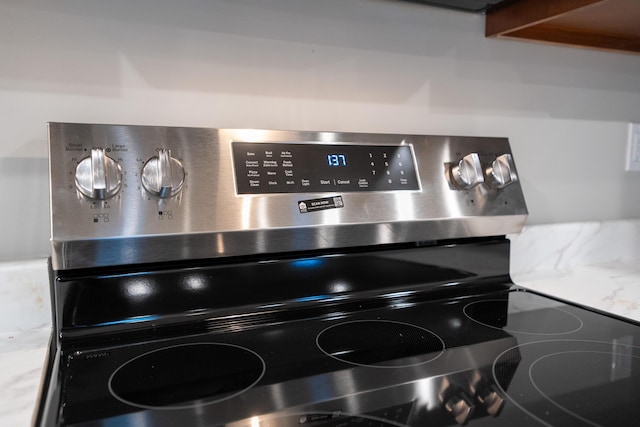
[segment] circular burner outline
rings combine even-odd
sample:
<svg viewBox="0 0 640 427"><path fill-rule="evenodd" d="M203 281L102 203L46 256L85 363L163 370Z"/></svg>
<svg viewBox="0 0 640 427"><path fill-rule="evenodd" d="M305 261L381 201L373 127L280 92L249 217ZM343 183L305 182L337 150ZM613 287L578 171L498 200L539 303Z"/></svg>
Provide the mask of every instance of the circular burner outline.
<svg viewBox="0 0 640 427"><path fill-rule="evenodd" d="M579 326L573 330L562 332L529 332L506 328L502 328L490 325L479 321L470 316L467 312L467 307L484 302L508 302L508 299L482 299L484 300L474 301L467 304L463 307L463 312L466 317L474 322L483 326L512 333L541 336L553 336L566 335L580 331L584 326L582 319L576 315L563 309L555 307L548 307L569 315L574 318L579 322Z"/></svg>
<svg viewBox="0 0 640 427"><path fill-rule="evenodd" d="M542 360L552 356L564 354L586 353L593 354L605 354L612 355L619 354L615 352L580 350L575 350L573 351L566 351L550 353L540 357L532 362L529 367L529 378L532 385L536 390L543 397L549 402L564 412L590 425L597 427L601 427L601 425L591 421L574 412L569 410L553 400L545 393L539 387L534 380L532 370L537 363ZM633 358L640 359L640 356L628 355L624 355Z"/></svg>
<svg viewBox="0 0 640 427"><path fill-rule="evenodd" d="M329 326L318 333L316 337L316 346L326 355L336 360L349 364L363 367L374 368L390 369L403 368L417 366L434 361L443 355L445 350L445 343L440 336L425 328L409 323L391 320L375 319L368 320L355 320L339 323ZM319 338L321 334L332 328L348 324L357 323L368 323L370 322L378 322L399 324L401 325L408 326L422 330L430 334L439 340L442 345L442 348L438 354L434 357L422 362L404 365L383 366L364 364L353 362L339 358L325 351L319 343Z"/></svg>
<svg viewBox="0 0 640 427"><path fill-rule="evenodd" d="M164 347L146 352L128 360L119 366L110 376L108 382L108 388L111 395L119 401L128 405L145 409L166 410L177 410L193 408L197 406L209 405L227 400L235 397L250 389L258 383L263 377L266 371L266 364L263 358L257 353L245 347L233 344L212 342L195 342ZM199 346L201 345L212 345L217 346L232 347L246 351L257 357L262 366L262 371L258 378L250 385L234 393L219 399L207 401L198 400L196 403L185 405L157 406L151 405L145 405L129 401L119 396L112 388L112 381L115 375L126 365L138 359L146 356L150 354L178 347Z"/></svg>
<svg viewBox="0 0 640 427"><path fill-rule="evenodd" d="M492 367L492 374L494 383L509 401L521 410L537 421L546 426L552 427L553 426L527 409L513 398L511 396L508 391L503 388L498 379L496 373L496 365L499 359L505 354L518 348L532 345L550 343L579 343L612 345L612 342L589 340L567 340L562 339L558 340L549 340L535 341L510 347L499 354L494 360ZM539 392L541 396L564 412L576 417L580 420L592 425L600 427L600 425L587 420L561 406L552 400L544 393L540 391L531 377L531 370L533 365L539 360L551 354L547 354L538 358L529 365L528 372L530 382L534 389ZM573 353L583 352L586 353L608 353L603 351L591 350L572 350L574 351L558 352L552 354ZM625 344L624 346L630 348L640 349L640 346L630 345ZM610 354L616 354L616 352L607 352ZM630 357L639 357L633 355Z"/></svg>

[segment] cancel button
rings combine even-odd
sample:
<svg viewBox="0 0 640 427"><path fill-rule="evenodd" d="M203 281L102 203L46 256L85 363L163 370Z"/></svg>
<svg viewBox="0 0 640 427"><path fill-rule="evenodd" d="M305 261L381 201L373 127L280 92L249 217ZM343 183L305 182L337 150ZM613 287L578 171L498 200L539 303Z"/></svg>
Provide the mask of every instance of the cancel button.
<svg viewBox="0 0 640 427"><path fill-rule="evenodd" d="M342 180L338 179L337 182L338 185L350 185L350 180Z"/></svg>

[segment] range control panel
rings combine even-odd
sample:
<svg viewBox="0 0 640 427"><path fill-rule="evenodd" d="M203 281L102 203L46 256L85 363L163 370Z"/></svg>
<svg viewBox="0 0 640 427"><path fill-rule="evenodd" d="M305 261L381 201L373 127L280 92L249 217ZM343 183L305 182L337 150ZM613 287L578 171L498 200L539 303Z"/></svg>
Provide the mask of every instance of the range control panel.
<svg viewBox="0 0 640 427"><path fill-rule="evenodd" d="M420 190L412 148L406 145L395 146L282 143L278 144L234 142L232 144L237 190L239 194L295 193L322 192L385 191Z"/></svg>
<svg viewBox="0 0 640 427"><path fill-rule="evenodd" d="M332 132L191 128L149 126L49 123L51 199L51 223L54 269L65 269L215 257L308 250L467 237L491 236L519 232L528 213L508 139L495 138Z"/></svg>

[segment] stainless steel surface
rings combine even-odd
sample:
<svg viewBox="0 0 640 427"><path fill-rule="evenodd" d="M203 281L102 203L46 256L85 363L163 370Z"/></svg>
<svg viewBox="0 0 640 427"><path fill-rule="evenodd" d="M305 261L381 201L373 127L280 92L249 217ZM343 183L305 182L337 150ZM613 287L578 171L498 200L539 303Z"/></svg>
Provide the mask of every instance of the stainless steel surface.
<svg viewBox="0 0 640 427"><path fill-rule="evenodd" d="M520 231L526 219L527 211L519 181L502 189L495 189L485 183L463 191L455 189L450 177L451 166L470 153L476 153L484 171L497 157L511 153L507 138L492 138L264 130L184 128L140 126L49 123L53 267L59 270L102 266L342 247L508 234ZM341 192L239 195L236 190L231 149L232 141L245 142L374 145L409 145L413 148L420 185L420 190L385 192ZM79 162L97 147L102 147L122 170L122 184L117 194L105 200L93 200L77 191L73 176ZM144 165L162 149L169 150L185 169L184 185L176 196L165 198L155 196L146 191L141 180ZM301 214L299 201L340 196L344 204L339 208Z"/></svg>

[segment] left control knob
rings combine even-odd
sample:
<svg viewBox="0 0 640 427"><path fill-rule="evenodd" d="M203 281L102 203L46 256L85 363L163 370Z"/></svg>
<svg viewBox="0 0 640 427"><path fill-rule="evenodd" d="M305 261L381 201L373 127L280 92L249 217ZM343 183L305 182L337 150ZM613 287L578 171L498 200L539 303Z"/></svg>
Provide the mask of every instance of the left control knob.
<svg viewBox="0 0 640 427"><path fill-rule="evenodd" d="M76 167L75 176L75 184L78 191L88 198L99 200L104 200L113 196L119 191L122 184L122 170L119 164L113 159L107 156L104 149L98 148L91 149L91 155L81 160Z"/></svg>

